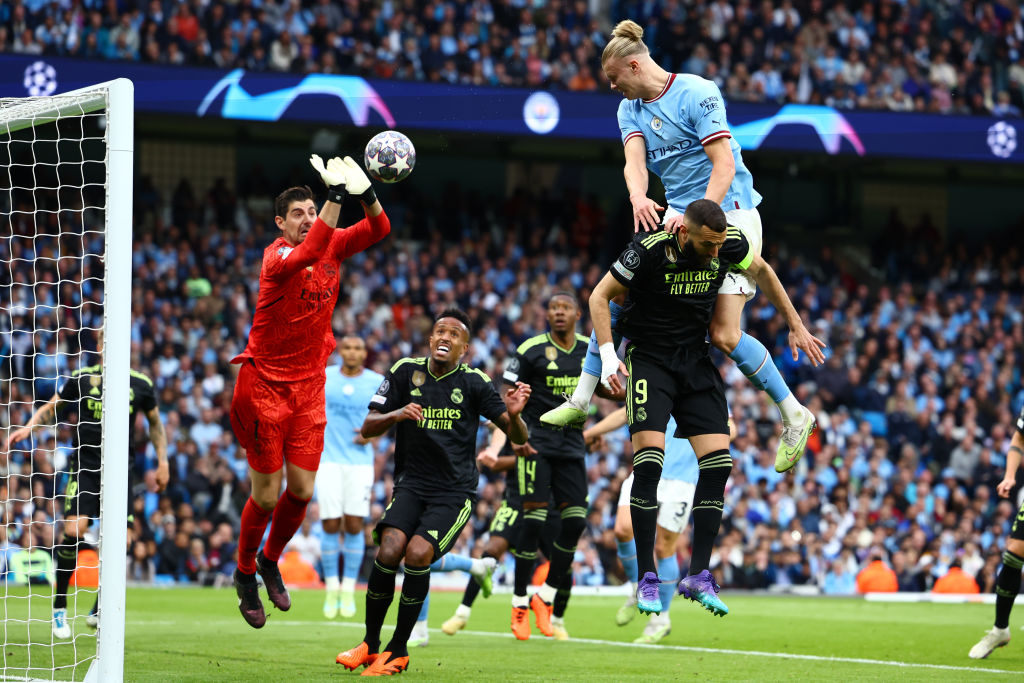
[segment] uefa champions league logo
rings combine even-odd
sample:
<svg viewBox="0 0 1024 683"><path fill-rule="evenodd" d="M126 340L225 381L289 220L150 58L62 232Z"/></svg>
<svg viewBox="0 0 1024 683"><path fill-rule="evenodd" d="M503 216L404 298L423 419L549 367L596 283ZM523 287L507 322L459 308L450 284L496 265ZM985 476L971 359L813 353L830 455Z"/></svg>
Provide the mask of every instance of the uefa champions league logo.
<svg viewBox="0 0 1024 683"><path fill-rule="evenodd" d="M29 96L39 97L40 96L48 96L54 93L57 87L57 73L54 67L42 61L35 61L27 67L24 72L23 84Z"/></svg>
<svg viewBox="0 0 1024 683"><path fill-rule="evenodd" d="M988 128L986 141L992 153L999 158L1009 158L1015 150L1017 145L1017 136L1015 128L1010 124L1004 121L999 121Z"/></svg>

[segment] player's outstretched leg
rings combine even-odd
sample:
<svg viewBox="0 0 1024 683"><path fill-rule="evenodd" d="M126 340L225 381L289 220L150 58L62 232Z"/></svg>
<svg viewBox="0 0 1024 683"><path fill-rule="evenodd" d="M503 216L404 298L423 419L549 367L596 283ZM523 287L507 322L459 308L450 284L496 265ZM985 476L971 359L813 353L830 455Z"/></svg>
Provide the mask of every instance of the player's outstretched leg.
<svg viewBox="0 0 1024 683"><path fill-rule="evenodd" d="M630 513L636 548L637 564L639 577L636 594L638 611L645 614L658 613L662 611L659 595L659 581L654 560L654 551L658 512L657 491L664 460L664 449L656 446L637 448L634 457L633 482L630 494Z"/></svg>
<svg viewBox="0 0 1024 683"><path fill-rule="evenodd" d="M470 617L473 603L481 589L480 584L473 577L467 582L462 601L456 609L455 614L443 623L441 627L442 632L448 635L453 635L466 626Z"/></svg>
<svg viewBox="0 0 1024 683"><path fill-rule="evenodd" d="M783 429L777 450L775 468L777 472L784 472L795 466L805 451L807 440L816 425L816 420L809 410L798 402L787 385L766 348L755 338L742 331L738 342L728 354L742 372L755 387L767 393L778 406L783 420ZM716 340L714 332L711 339Z"/></svg>
<svg viewBox="0 0 1024 683"><path fill-rule="evenodd" d="M601 360L596 333L592 333L582 371L575 390L561 405L543 414L539 419L543 423L561 427L579 423L585 420L589 409L589 405L600 378L601 368ZM611 326L613 330L613 343L617 349L621 341L621 335L615 334L614 329L623 308L613 301L609 303L611 315Z"/></svg>

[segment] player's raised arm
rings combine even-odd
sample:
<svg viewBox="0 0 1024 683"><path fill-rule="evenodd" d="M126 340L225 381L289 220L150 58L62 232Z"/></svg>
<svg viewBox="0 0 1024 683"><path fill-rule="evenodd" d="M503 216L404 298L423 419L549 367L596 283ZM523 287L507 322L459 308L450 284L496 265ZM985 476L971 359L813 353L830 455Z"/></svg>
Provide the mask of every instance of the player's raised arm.
<svg viewBox="0 0 1024 683"><path fill-rule="evenodd" d="M364 210L366 217L354 225L342 230L336 231L331 240L331 254L340 260L362 251L386 237L390 232L390 221L376 196L370 181L366 174L351 157L345 157L343 161L334 159L329 163L333 164L337 161L336 167L345 173L345 185L348 193L358 198Z"/></svg>
<svg viewBox="0 0 1024 683"><path fill-rule="evenodd" d="M823 350L827 344L809 333L773 269L766 263L760 255L755 255L747 270L771 302L784 316L790 329L789 342L794 361L798 358L798 350L804 350L813 365L817 366L825 361Z"/></svg>

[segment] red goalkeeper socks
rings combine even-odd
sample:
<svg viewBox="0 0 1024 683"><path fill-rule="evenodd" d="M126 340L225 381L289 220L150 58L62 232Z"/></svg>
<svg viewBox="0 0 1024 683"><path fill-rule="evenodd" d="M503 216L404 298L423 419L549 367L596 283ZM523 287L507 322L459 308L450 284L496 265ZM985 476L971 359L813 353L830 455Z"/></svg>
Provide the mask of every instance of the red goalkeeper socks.
<svg viewBox="0 0 1024 683"><path fill-rule="evenodd" d="M288 542L294 535L301 525L304 518L309 500L299 498L290 491L286 489L280 498L273 512L273 518L269 536L263 548L263 553L267 560L276 563Z"/></svg>
<svg viewBox="0 0 1024 683"><path fill-rule="evenodd" d="M245 504L241 516L238 555L238 568L240 572L247 574L256 574L255 558L272 512L264 510L250 497Z"/></svg>

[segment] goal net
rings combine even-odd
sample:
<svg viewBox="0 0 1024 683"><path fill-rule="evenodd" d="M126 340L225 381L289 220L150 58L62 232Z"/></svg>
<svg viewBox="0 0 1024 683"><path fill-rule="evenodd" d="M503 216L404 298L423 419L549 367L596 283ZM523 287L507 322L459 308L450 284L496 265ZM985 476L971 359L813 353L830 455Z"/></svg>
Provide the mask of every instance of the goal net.
<svg viewBox="0 0 1024 683"><path fill-rule="evenodd" d="M130 311L132 215L133 85L121 79L61 95L0 99L0 444L0 606L3 620L0 680L123 680L126 521L128 500ZM57 618L57 551L74 554L63 541L76 511L88 528L78 545L78 557L66 596L66 612ZM86 386L89 400L62 401L56 412L47 408L59 388L92 366ZM89 428L101 441L89 458L76 446ZM85 502L88 492L99 490L99 504ZM40 425L28 430L33 414L40 418Z"/></svg>

